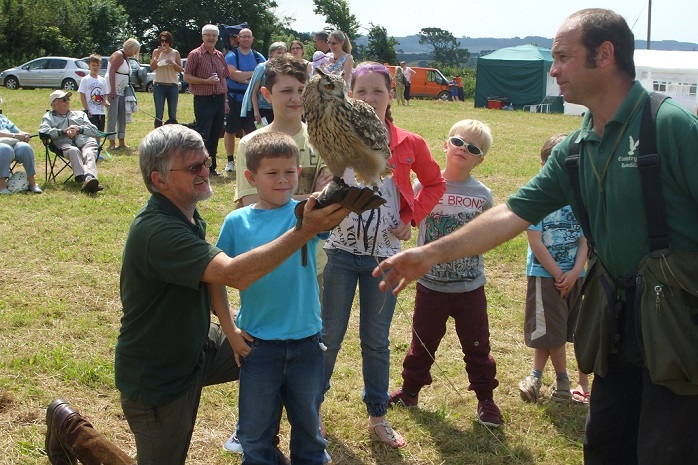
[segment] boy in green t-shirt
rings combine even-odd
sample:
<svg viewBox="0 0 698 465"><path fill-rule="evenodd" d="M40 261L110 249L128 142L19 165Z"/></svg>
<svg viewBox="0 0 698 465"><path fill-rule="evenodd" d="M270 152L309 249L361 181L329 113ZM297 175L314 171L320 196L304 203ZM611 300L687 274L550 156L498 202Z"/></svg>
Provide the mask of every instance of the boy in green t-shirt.
<svg viewBox="0 0 698 465"><path fill-rule="evenodd" d="M238 175L236 181L236 194L235 199L238 207L249 205L259 200L257 192L241 174L245 171L245 154L247 145L252 138L261 133L276 131L287 134L293 138L300 151L300 164L303 168L300 175L298 189L294 197L295 201L306 199L311 193L321 191L332 178L317 154L308 146L307 126L302 120L302 112L301 97L307 81L307 69L301 60L287 55L272 59L267 64L265 74L266 84L260 90L267 101L271 102L275 114L273 122L242 138L239 143L236 171Z"/></svg>

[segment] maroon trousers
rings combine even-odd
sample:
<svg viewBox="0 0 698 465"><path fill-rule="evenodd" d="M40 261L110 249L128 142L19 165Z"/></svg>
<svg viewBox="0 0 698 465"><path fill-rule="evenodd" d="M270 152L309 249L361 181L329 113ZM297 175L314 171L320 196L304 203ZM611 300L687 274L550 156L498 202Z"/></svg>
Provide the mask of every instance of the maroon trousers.
<svg viewBox="0 0 698 465"><path fill-rule="evenodd" d="M470 292L456 293L445 293L431 290L418 283L417 288L413 320L413 331L411 345L403 363L403 389L411 393L418 393L423 386L431 384L432 380L430 370L440 343L446 331L446 324L449 317L453 317L456 331L464 354L463 358L470 383L468 389L475 391L478 400L491 399L493 391L499 384L496 378L496 363L490 353L489 328L487 313L487 302L483 286Z"/></svg>

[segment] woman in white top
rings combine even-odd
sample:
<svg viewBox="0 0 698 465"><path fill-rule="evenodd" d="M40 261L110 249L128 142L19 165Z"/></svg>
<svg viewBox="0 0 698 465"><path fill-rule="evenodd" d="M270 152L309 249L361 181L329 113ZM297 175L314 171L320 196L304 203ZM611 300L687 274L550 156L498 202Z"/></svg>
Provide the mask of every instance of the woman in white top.
<svg viewBox="0 0 698 465"><path fill-rule="evenodd" d="M159 34L160 46L155 49L151 56L150 69L155 72L153 88L153 95L155 107L155 114L154 127L157 128L163 124L164 106L167 100L168 112L168 122L177 123L177 109L179 90L178 91L179 74L182 70L180 53L177 50L172 48L173 42L173 35L168 31L164 31Z"/></svg>
<svg viewBox="0 0 698 465"><path fill-rule="evenodd" d="M119 139L119 149L126 148L125 138L126 124L126 109L124 92L130 81L130 69L129 57L135 57L139 53L141 45L135 38L129 38L123 43L123 48L114 52L110 57L107 69L107 89L109 105L107 115L107 132L117 131L116 137ZM110 144L108 149L113 150L117 149L115 142L115 135L108 136Z"/></svg>
<svg viewBox="0 0 698 465"><path fill-rule="evenodd" d="M353 57L351 54L352 47L349 38L341 30L336 30L329 34L328 43L331 53L328 54L329 62L323 70L331 74L340 75L344 72L343 76L348 86L350 85L353 71Z"/></svg>

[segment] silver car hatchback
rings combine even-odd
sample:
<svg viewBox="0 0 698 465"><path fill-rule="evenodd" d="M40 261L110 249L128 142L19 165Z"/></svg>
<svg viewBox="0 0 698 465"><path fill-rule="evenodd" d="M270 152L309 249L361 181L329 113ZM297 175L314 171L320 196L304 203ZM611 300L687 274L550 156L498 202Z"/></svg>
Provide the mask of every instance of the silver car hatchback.
<svg viewBox="0 0 698 465"><path fill-rule="evenodd" d="M0 81L6 88L14 90L20 88L35 88L39 87L61 89L68 91L76 91L82 78L89 75L89 68L85 62L77 58L63 57L53 57L49 56L35 59L18 67L8 69L0 73Z"/></svg>

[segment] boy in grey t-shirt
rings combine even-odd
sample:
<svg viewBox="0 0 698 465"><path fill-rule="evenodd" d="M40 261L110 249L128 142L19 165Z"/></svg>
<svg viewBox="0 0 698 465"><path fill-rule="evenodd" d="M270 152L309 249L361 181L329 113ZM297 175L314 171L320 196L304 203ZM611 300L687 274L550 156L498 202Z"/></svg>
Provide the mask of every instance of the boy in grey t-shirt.
<svg viewBox="0 0 698 465"><path fill-rule="evenodd" d="M446 323L449 317L453 317L463 352L470 384L468 389L475 391L478 401L477 414L479 423L497 428L501 423L501 412L493 400L493 391L498 385L495 362L490 353L489 333L483 257L479 255L437 265L418 281L413 320L413 334L410 348L403 362L402 387L391 394L388 405L400 404L407 407L417 406L419 389L432 382L430 372L434 355L446 330ZM492 143L491 129L482 122L474 120L462 120L453 125L445 142L446 166L443 175L447 183L446 191L432 211L419 225L418 245L429 243L452 232L493 206L492 191L472 176L471 171L482 162ZM417 182L414 187L417 192L421 187Z"/></svg>

